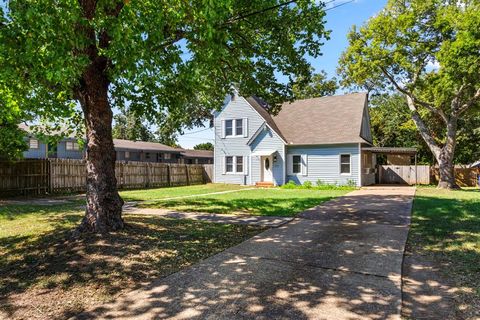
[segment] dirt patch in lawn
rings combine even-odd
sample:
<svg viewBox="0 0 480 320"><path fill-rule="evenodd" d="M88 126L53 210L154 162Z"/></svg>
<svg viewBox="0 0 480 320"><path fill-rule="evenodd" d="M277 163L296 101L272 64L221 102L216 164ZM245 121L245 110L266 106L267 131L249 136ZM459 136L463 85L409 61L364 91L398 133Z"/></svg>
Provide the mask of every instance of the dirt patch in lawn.
<svg viewBox="0 0 480 320"><path fill-rule="evenodd" d="M0 239L1 254L0 261L0 318L11 319L63 319L95 305L110 301L125 291L134 289L156 278L165 276L239 243L265 229L264 228L239 225L224 225L186 220L177 220L146 216L127 216L128 228L124 231L113 233L103 237L92 234L87 234L76 240L71 239L69 230L50 232L33 237L13 236Z"/></svg>

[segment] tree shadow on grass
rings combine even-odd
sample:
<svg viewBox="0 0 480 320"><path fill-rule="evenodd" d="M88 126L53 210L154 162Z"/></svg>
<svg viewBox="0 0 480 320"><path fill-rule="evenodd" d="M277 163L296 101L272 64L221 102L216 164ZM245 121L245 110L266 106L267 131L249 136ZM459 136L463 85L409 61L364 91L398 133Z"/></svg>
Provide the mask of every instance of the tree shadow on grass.
<svg viewBox="0 0 480 320"><path fill-rule="evenodd" d="M144 216L126 216L127 226L126 230L105 235L85 234L75 241L71 237L71 228L62 227L61 221L55 230L35 237L8 237L0 238L0 246L6 248L6 254L0 261L0 301L8 317L12 317L18 307L17 301L11 300L10 296L15 295L17 299L34 287L41 289L43 295L35 295L34 300L51 299L50 293L56 290L66 293L62 300L81 300L89 297L67 296L70 288L87 287L81 294L89 296L96 294L96 290L100 289L107 295L113 295L123 289L132 288L152 279L170 274L240 242L264 229L254 227L211 224L186 220L175 220ZM60 301L47 301L43 304L54 304Z"/></svg>
<svg viewBox="0 0 480 320"><path fill-rule="evenodd" d="M449 198L432 197L419 195L415 198L414 209L404 265L404 315L411 318L434 319L472 319L480 316L480 199L465 199L455 198L456 192L452 192Z"/></svg>
<svg viewBox="0 0 480 320"><path fill-rule="evenodd" d="M151 208L159 208L174 209L180 211L188 211L226 214L237 213L241 213L265 216L282 216L286 217L290 216L294 216L298 213L307 209L318 205L321 203L336 198L333 196L324 196L320 197L316 197L294 198L262 198L258 199L252 198L226 199L222 199L211 197L207 197L183 199L163 201L152 201L144 206Z"/></svg>

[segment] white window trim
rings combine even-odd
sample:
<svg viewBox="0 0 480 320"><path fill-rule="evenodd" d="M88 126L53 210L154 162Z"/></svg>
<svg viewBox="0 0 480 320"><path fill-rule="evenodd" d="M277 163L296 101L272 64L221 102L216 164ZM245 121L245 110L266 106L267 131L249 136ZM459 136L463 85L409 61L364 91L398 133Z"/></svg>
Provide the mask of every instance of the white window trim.
<svg viewBox="0 0 480 320"><path fill-rule="evenodd" d="M223 170L225 175L244 175L246 171L246 157L242 156L232 156L228 155L230 156L224 156L223 164L224 166L224 170ZM239 172L237 170L237 158L239 158L239 157L243 158L243 165L242 167L243 171ZM227 157L232 157L232 161L233 167L232 166L233 171L229 172L227 170Z"/></svg>
<svg viewBox="0 0 480 320"><path fill-rule="evenodd" d="M340 154L339 155L339 174L342 176L352 176L352 154L350 153L342 153ZM350 169L349 173L342 173L341 170L341 163L342 165L341 159L342 155L349 155L349 163Z"/></svg>
<svg viewBox="0 0 480 320"><path fill-rule="evenodd" d="M34 138L30 138L29 141L29 149L38 150L40 148L40 144L39 140ZM32 147L32 141L35 141L36 143L36 147Z"/></svg>
<svg viewBox="0 0 480 320"><path fill-rule="evenodd" d="M246 126L248 126L248 121L244 118L227 118L222 120L222 133L223 138L245 138L246 136ZM232 135L227 135L226 130L226 122L231 120L232 122ZM240 134L236 134L236 127L237 121L241 121L242 125L242 133Z"/></svg>
<svg viewBox="0 0 480 320"><path fill-rule="evenodd" d="M308 164L303 164L303 160L306 155L300 154L290 154L289 156L288 175L294 176L303 175L307 175L303 173L307 171L306 168L304 169L304 165L306 167L307 165ZM300 172L296 173L293 172L293 159L295 156L299 156L300 158Z"/></svg>

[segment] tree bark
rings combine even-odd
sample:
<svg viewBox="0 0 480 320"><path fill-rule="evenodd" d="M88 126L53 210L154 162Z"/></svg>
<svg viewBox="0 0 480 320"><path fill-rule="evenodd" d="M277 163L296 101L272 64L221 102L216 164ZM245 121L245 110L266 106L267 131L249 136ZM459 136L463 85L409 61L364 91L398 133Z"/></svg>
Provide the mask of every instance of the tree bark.
<svg viewBox="0 0 480 320"><path fill-rule="evenodd" d="M112 136L112 120L113 114L108 99L108 90L109 82L105 72L107 60L98 57L89 67L83 76L81 87L77 93L84 113L87 138L86 154L87 174L87 191L86 200L87 204L85 215L77 231L82 232L92 232L103 233L118 230L124 227L122 216L123 201L117 192L117 183L115 175L115 162L116 158Z"/></svg>
<svg viewBox="0 0 480 320"><path fill-rule="evenodd" d="M447 118L446 140L442 148L440 147L431 134L419 114L412 98L406 95L408 106L411 112L411 117L425 142L433 154L439 166L439 182L436 188L445 189L460 189L455 180L454 165L453 161L456 144L457 125L458 117L452 114L448 120Z"/></svg>

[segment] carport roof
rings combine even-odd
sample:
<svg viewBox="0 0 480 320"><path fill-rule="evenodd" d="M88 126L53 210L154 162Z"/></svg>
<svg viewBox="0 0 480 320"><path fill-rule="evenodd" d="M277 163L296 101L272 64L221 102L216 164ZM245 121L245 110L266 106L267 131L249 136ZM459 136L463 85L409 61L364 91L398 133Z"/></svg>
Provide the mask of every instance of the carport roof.
<svg viewBox="0 0 480 320"><path fill-rule="evenodd" d="M373 153L388 154L407 154L414 155L418 152L416 148L398 147L365 147L367 148L362 148L362 150L367 151L369 151Z"/></svg>

